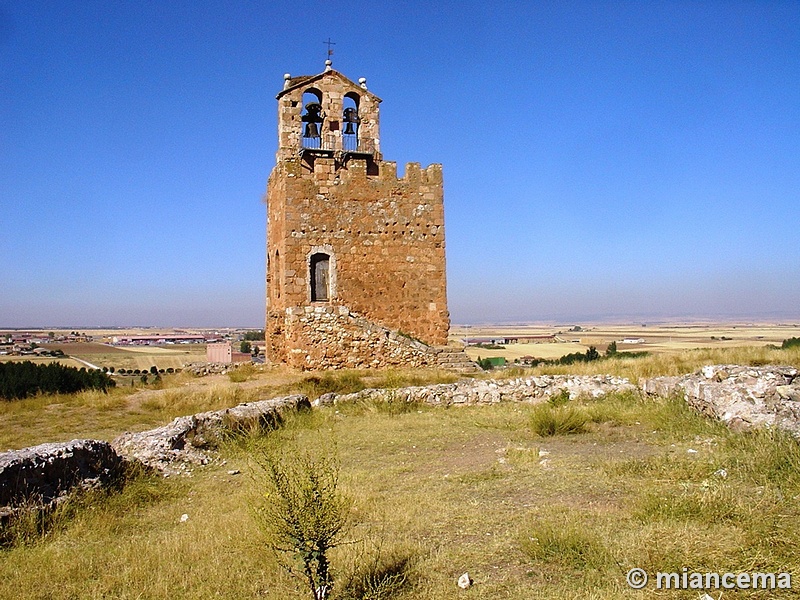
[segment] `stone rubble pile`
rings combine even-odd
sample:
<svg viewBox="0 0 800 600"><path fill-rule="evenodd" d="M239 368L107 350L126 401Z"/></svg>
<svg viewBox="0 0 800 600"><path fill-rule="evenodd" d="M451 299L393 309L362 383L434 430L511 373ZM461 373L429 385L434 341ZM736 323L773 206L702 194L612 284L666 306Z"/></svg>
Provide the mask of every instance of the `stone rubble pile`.
<svg viewBox="0 0 800 600"><path fill-rule="evenodd" d="M290 349L287 360L289 365L301 369L380 368L395 366L423 367L436 365L436 352L432 347L366 319L342 306L306 306L286 309L286 338L298 347Z"/></svg>
<svg viewBox="0 0 800 600"><path fill-rule="evenodd" d="M644 393L655 396L667 397L679 393L691 407L706 415L720 420L735 430L742 430L754 427L767 427L785 430L800 437L800 379L797 368L783 366L767 366L761 367L730 365L709 365L692 374L676 377L659 377L643 381L640 385Z"/></svg>
<svg viewBox="0 0 800 600"><path fill-rule="evenodd" d="M448 346L436 348L436 364L438 368L448 371L462 374L477 373L482 370L475 362L471 360L463 348Z"/></svg>
<svg viewBox="0 0 800 600"><path fill-rule="evenodd" d="M182 367L182 371L198 377L217 374L225 374L240 367L242 365L247 364L251 364L250 362L234 363L217 363L200 362L196 363L188 363Z"/></svg>

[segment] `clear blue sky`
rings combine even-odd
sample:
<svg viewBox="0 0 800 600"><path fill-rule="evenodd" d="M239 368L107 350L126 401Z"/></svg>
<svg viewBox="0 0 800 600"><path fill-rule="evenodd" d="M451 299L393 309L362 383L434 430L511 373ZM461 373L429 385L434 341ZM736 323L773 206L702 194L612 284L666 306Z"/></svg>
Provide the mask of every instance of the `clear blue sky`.
<svg viewBox="0 0 800 600"><path fill-rule="evenodd" d="M498 321L560 321L686 318L800 319L800 1L710 2L521 2L201 1L0 1L0 327L143 325L208 326L262 326L264 305L265 208L261 201L276 148L276 100L285 74L313 74L322 71L327 37L335 41L334 67L352 79L367 77L370 90L383 98L381 142L386 160L444 164L449 305L454 323Z"/></svg>

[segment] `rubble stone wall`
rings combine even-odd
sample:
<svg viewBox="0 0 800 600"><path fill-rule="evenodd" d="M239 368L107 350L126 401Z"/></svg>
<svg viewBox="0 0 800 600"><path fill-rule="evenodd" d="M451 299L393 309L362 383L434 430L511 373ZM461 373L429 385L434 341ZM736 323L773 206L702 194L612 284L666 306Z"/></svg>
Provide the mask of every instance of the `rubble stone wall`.
<svg viewBox="0 0 800 600"><path fill-rule="evenodd" d="M311 408L307 396L296 395L243 404L227 409L176 418L169 424L149 431L122 434L111 443L95 440L75 440L64 443L49 443L24 449L0 453L0 518L5 518L20 508L51 506L76 489L109 485L122 475L126 464L140 464L166 474L185 472L193 465L209 463L210 451L229 433L254 427L277 427L288 412Z"/></svg>
<svg viewBox="0 0 800 600"><path fill-rule="evenodd" d="M0 517L8 516L18 506L26 507L30 505L49 506L54 504L78 487L87 488L109 485L123 473L123 460L114 450L108 442L95 440L75 440L64 443L47 443L25 449L0 453Z"/></svg>
<svg viewBox="0 0 800 600"><path fill-rule="evenodd" d="M720 420L734 429L740 430L756 427L768 427L786 430L800 437L800 379L797 368L782 366L767 366L761 367L730 365L711 365L691 374L678 377L658 377L641 382L642 391L650 395L666 397L679 393L691 407L709 416Z"/></svg>
<svg viewBox="0 0 800 600"><path fill-rule="evenodd" d="M437 354L436 350L420 342L376 324L350 312L345 306L306 306L287 310L285 335L289 343L288 364L293 367L303 369L372 368L399 366L424 367L437 365Z"/></svg>
<svg viewBox="0 0 800 600"><path fill-rule="evenodd" d="M167 474L182 472L211 460L210 451L232 432L258 427L278 427L288 412L311 407L307 396L295 395L239 405L232 408L177 418L167 425L149 431L123 434L110 443L94 440L75 440L66 443L42 445L0 454L0 517L4 518L17 507L33 499L44 504L55 502L76 487L106 485L119 475L126 461L137 462ZM714 365L681 377L660 377L642 381L639 388L648 395L667 396L680 393L690 406L737 429L761 426L786 430L800 438L800 378L796 368L778 366L756 367L729 365ZM609 376L546 375L493 380L463 380L456 383L389 389L368 389L352 394L325 394L313 403L318 406L354 402L419 402L441 406L452 406L517 402L538 403L565 391L572 399L580 396L599 397L609 393L639 390L625 378ZM313 319L325 319L329 312L303 313Z"/></svg>
<svg viewBox="0 0 800 600"><path fill-rule="evenodd" d="M334 404L365 401L417 402L443 406L450 406L515 402L537 403L545 401L552 396L565 392L572 398L583 396L597 398L613 392L635 391L637 388L626 379L607 375L593 376L546 375L533 377L491 380L465 380L450 384L439 384L427 386L418 386L395 389L369 389L350 394L328 394L315 401L316 405Z"/></svg>

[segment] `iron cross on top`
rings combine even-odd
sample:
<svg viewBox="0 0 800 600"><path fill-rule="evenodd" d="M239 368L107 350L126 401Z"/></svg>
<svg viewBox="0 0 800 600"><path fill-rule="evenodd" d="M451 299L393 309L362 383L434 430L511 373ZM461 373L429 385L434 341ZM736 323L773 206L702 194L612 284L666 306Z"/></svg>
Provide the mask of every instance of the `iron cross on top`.
<svg viewBox="0 0 800 600"><path fill-rule="evenodd" d="M335 43L331 41L329 36L328 40L323 42L323 44L326 44L328 48L327 51L327 57L329 58L333 55L333 50L330 46L335 45Z"/></svg>

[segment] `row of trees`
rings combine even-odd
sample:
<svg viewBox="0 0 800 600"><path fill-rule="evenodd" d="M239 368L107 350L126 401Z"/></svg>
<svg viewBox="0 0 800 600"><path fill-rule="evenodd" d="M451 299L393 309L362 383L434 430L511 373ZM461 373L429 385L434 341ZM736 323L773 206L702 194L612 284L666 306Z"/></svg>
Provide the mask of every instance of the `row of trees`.
<svg viewBox="0 0 800 600"><path fill-rule="evenodd" d="M20 399L40 393L72 393L88 389L97 389L105 391L109 388L115 387L116 383L111 377L99 370L89 370L65 366L58 363L36 364L30 361L21 362L0 362L0 398L6 400Z"/></svg>
<svg viewBox="0 0 800 600"><path fill-rule="evenodd" d="M248 331L244 333L243 339L247 341L263 341L265 338L265 332L262 328L262 330Z"/></svg>
<svg viewBox="0 0 800 600"><path fill-rule="evenodd" d="M794 347L800 347L800 338L794 337L787 339L782 342L781 349L788 349Z"/></svg>
<svg viewBox="0 0 800 600"><path fill-rule="evenodd" d="M530 366L547 365L569 365L584 362L591 362L603 359L612 358L617 358L621 359L630 358L639 358L647 355L647 352L618 352L616 342L612 341L607 348L604 355L599 353L595 346L590 346L585 353L571 353L556 359L533 359ZM482 369L489 370L493 368L493 366L490 359L481 359L479 358L477 362Z"/></svg>

